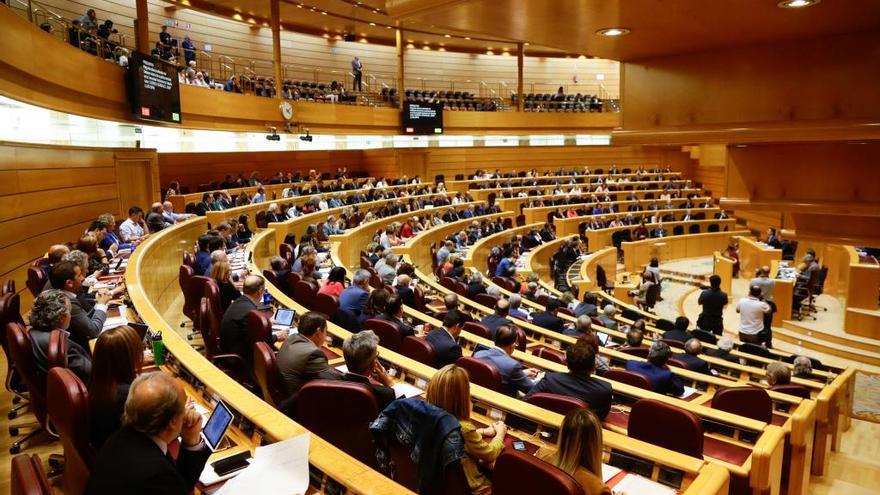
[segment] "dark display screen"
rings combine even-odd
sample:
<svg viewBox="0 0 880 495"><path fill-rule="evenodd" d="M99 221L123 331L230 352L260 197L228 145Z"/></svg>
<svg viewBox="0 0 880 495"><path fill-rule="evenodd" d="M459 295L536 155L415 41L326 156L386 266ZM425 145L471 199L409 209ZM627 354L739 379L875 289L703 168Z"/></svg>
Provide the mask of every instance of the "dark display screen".
<svg viewBox="0 0 880 495"><path fill-rule="evenodd" d="M139 119L172 123L181 123L179 84L176 66L169 63L142 55L134 52L129 60L128 81L129 97L134 115Z"/></svg>
<svg viewBox="0 0 880 495"><path fill-rule="evenodd" d="M403 134L442 134L443 130L443 105L438 103L416 102L405 102L402 112Z"/></svg>

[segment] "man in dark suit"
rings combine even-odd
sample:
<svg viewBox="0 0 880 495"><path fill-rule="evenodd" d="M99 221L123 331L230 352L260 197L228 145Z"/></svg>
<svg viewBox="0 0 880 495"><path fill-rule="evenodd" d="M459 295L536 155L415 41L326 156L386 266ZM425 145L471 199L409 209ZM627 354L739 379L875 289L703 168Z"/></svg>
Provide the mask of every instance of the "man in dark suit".
<svg viewBox="0 0 880 495"><path fill-rule="evenodd" d="M518 334L514 327L503 325L497 329L494 340L495 347L488 349L481 350L473 354L474 358L484 361L495 367L501 375L503 393L517 398L519 392L528 393L534 385L533 378L537 375L535 371L530 369L526 370L520 362L512 357L517 341Z"/></svg>
<svg viewBox="0 0 880 495"><path fill-rule="evenodd" d="M411 286L411 276L404 274L397 275L397 284L395 287L396 292L400 297L404 305L411 307L415 306L415 294Z"/></svg>
<svg viewBox="0 0 880 495"><path fill-rule="evenodd" d="M537 313L532 316L532 323L538 326L560 333L564 332L564 321L556 315L560 305L558 299L552 297L546 304L546 310L542 312Z"/></svg>
<svg viewBox="0 0 880 495"><path fill-rule="evenodd" d="M473 317L469 314L459 309L458 295L453 293L451 294L447 294L444 298L444 303L447 314L453 314L463 324L467 322L473 321Z"/></svg>
<svg viewBox="0 0 880 495"><path fill-rule="evenodd" d="M195 257L194 275L201 276L210 276L211 264L211 257L210 244L213 238L211 235L202 235L197 240L198 248Z"/></svg>
<svg viewBox="0 0 880 495"><path fill-rule="evenodd" d="M668 344L660 341L655 341L650 348L647 361L643 362L635 361L627 361L626 366L626 370L634 372L643 375L650 381L653 391L660 393L681 396L684 392L684 387L681 381L665 366L672 353Z"/></svg>
<svg viewBox="0 0 880 495"><path fill-rule="evenodd" d="M507 300L499 299L496 305L494 314L488 315L479 322L484 325L489 329L491 338L494 338L496 329L502 325L514 325L514 323L507 318L509 311L509 304Z"/></svg>
<svg viewBox="0 0 880 495"><path fill-rule="evenodd" d="M358 269L353 278L351 285L343 290L339 298L339 309L350 312L355 318L360 316L366 304L369 293L368 285L370 278L370 272L364 269Z"/></svg>
<svg viewBox="0 0 880 495"><path fill-rule="evenodd" d="M700 339L692 338L685 343L685 354L680 353L675 355L675 358L683 362L687 365L687 369L706 374L711 374L708 363L699 357L702 352L702 345Z"/></svg>
<svg viewBox="0 0 880 495"><path fill-rule="evenodd" d="M123 427L111 436L102 447L94 464L85 491L85 495L114 495L122 493L134 495L182 495L191 493L211 453L200 437L202 416L194 409L186 407L186 394L179 381L161 371L139 375L131 385L126 402ZM168 445L180 437L180 450L175 462L168 453Z"/></svg>
<svg viewBox="0 0 880 495"><path fill-rule="evenodd" d="M253 363L253 350L248 338L248 313L257 309L262 299L265 289L264 279L257 275L248 275L245 279L243 285L243 295L233 302L226 311L223 316L220 329L220 348L222 352L237 354L248 363ZM268 344L273 344L277 338L274 334L270 334ZM286 331L281 331L277 337L281 339L287 338Z"/></svg>
<svg viewBox="0 0 880 495"><path fill-rule="evenodd" d="M710 284L710 288L702 291L698 299L698 304L704 307L698 318L697 323L698 328L709 331L719 336L723 333L723 308L728 304L728 296L725 292L721 290L721 277L717 275L712 275L709 280Z"/></svg>
<svg viewBox="0 0 880 495"><path fill-rule="evenodd" d="M443 327L434 329L429 332L426 339L431 345L433 349L435 358L435 367L440 368L448 364L454 364L462 355L462 350L457 340L461 330L461 322L456 314L448 312L443 321Z"/></svg>
<svg viewBox="0 0 880 495"><path fill-rule="evenodd" d="M365 330L354 334L343 342L342 350L348 372L343 375L342 380L365 384L370 387L376 399L379 412L383 410L396 398L396 394L392 387L393 383L390 377L378 359L379 354L378 349L379 339L372 330Z"/></svg>
<svg viewBox="0 0 880 495"><path fill-rule="evenodd" d="M327 321L320 313L312 312L307 312L300 317L296 333L288 336L277 356L277 366L291 400L307 382L313 379L338 379L342 377L340 372L330 367L326 356L321 349L327 335ZM287 409L282 406L282 410Z"/></svg>
<svg viewBox="0 0 880 495"><path fill-rule="evenodd" d="M53 287L63 291L70 301L71 305L70 315L71 319L68 329L70 333L70 339L84 349L89 349L88 342L99 335L103 328L107 315L108 304L111 298L111 293L105 289L99 290L95 297L95 304L90 310L86 310L78 296L81 290L84 277L80 266L70 261L62 261L53 266L50 273L50 282Z"/></svg>
<svg viewBox="0 0 880 495"><path fill-rule="evenodd" d="M676 317L674 324L674 328L665 332L662 336L663 339L674 340L684 343L693 338L693 335L688 331L689 319L683 316Z"/></svg>
<svg viewBox="0 0 880 495"><path fill-rule="evenodd" d="M566 362L568 369L568 373L556 372L547 372L544 377L533 386L527 397L541 392L568 396L582 400L588 404L590 409L603 421L608 414L611 406L612 388L610 384L591 376L595 366L595 352L592 346L584 340L579 340L573 345L568 347L566 351Z"/></svg>

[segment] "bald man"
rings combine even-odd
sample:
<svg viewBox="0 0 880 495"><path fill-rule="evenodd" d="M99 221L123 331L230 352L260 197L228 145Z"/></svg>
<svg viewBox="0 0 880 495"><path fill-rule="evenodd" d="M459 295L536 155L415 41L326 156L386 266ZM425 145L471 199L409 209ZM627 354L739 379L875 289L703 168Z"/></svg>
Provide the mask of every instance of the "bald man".
<svg viewBox="0 0 880 495"><path fill-rule="evenodd" d="M163 204L163 211L162 215L165 222L172 225L176 223L187 219L194 215L191 214L183 213L180 214L173 211L173 204L169 201L165 201Z"/></svg>
<svg viewBox="0 0 880 495"><path fill-rule="evenodd" d="M68 246L63 244L57 244L50 247L47 252L46 258L47 262L40 266L45 275L45 278L48 282L52 265L53 266L57 263L64 260L67 255L69 254L70 250Z"/></svg>
<svg viewBox="0 0 880 495"><path fill-rule="evenodd" d="M410 276L405 274L401 274L397 276L396 292L400 297L404 305L412 307L415 303L415 294L411 286L412 281Z"/></svg>
<svg viewBox="0 0 880 495"><path fill-rule="evenodd" d="M111 436L102 447L92 469L85 491L86 495L113 495L123 493L133 495L182 495L191 493L211 453L200 437L201 429L201 414L187 406L186 395L179 381L162 372L140 374L132 383L124 408L123 427ZM168 454L168 445L180 437L180 450L175 462Z"/></svg>
<svg viewBox="0 0 880 495"><path fill-rule="evenodd" d="M163 203L157 202L151 205L150 211L146 218L146 223L148 228L151 233L157 232L171 225L165 223L163 212L164 214Z"/></svg>
<svg viewBox="0 0 880 495"><path fill-rule="evenodd" d="M253 360L253 350L248 338L248 314L252 311L256 311L261 304L266 289L263 277L256 275L247 275L244 280L242 290L243 294L229 306L223 316L220 331L220 347L222 352L239 354L249 367ZM287 336L288 331L282 331L277 334L269 333L267 342L271 347L277 339L284 340Z"/></svg>
<svg viewBox="0 0 880 495"><path fill-rule="evenodd" d="M490 336L494 339L497 328L502 325L515 325L508 317L509 313L509 302L501 298L496 304L494 314L485 317L479 322L488 328L490 332Z"/></svg>

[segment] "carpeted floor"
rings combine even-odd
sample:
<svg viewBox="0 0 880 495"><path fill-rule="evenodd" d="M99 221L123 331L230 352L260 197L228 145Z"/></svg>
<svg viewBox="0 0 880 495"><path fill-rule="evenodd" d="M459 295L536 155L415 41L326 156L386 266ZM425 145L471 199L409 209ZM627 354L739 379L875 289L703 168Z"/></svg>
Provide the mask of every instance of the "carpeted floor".
<svg viewBox="0 0 880 495"><path fill-rule="evenodd" d="M880 375L869 373L862 371L858 371L856 375L856 383L853 401L853 409L850 414L856 418L877 423L880 423Z"/></svg>

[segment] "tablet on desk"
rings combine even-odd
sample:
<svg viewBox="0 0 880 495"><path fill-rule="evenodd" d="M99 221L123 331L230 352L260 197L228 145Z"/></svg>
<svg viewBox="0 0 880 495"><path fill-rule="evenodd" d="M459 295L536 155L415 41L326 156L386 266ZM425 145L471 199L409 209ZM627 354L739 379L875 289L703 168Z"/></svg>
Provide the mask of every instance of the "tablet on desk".
<svg viewBox="0 0 880 495"><path fill-rule="evenodd" d="M230 409L223 401L219 401L216 405L210 417L204 427L201 434L202 437L212 452L216 452L225 435L228 428L231 424L234 417Z"/></svg>
<svg viewBox="0 0 880 495"><path fill-rule="evenodd" d="M292 324L296 314L295 310L284 308L278 308L275 313L273 317L273 325L288 327L292 326Z"/></svg>
<svg viewBox="0 0 880 495"><path fill-rule="evenodd" d="M609 339L609 335L602 332L597 332L596 335L600 345L604 347L607 346Z"/></svg>

